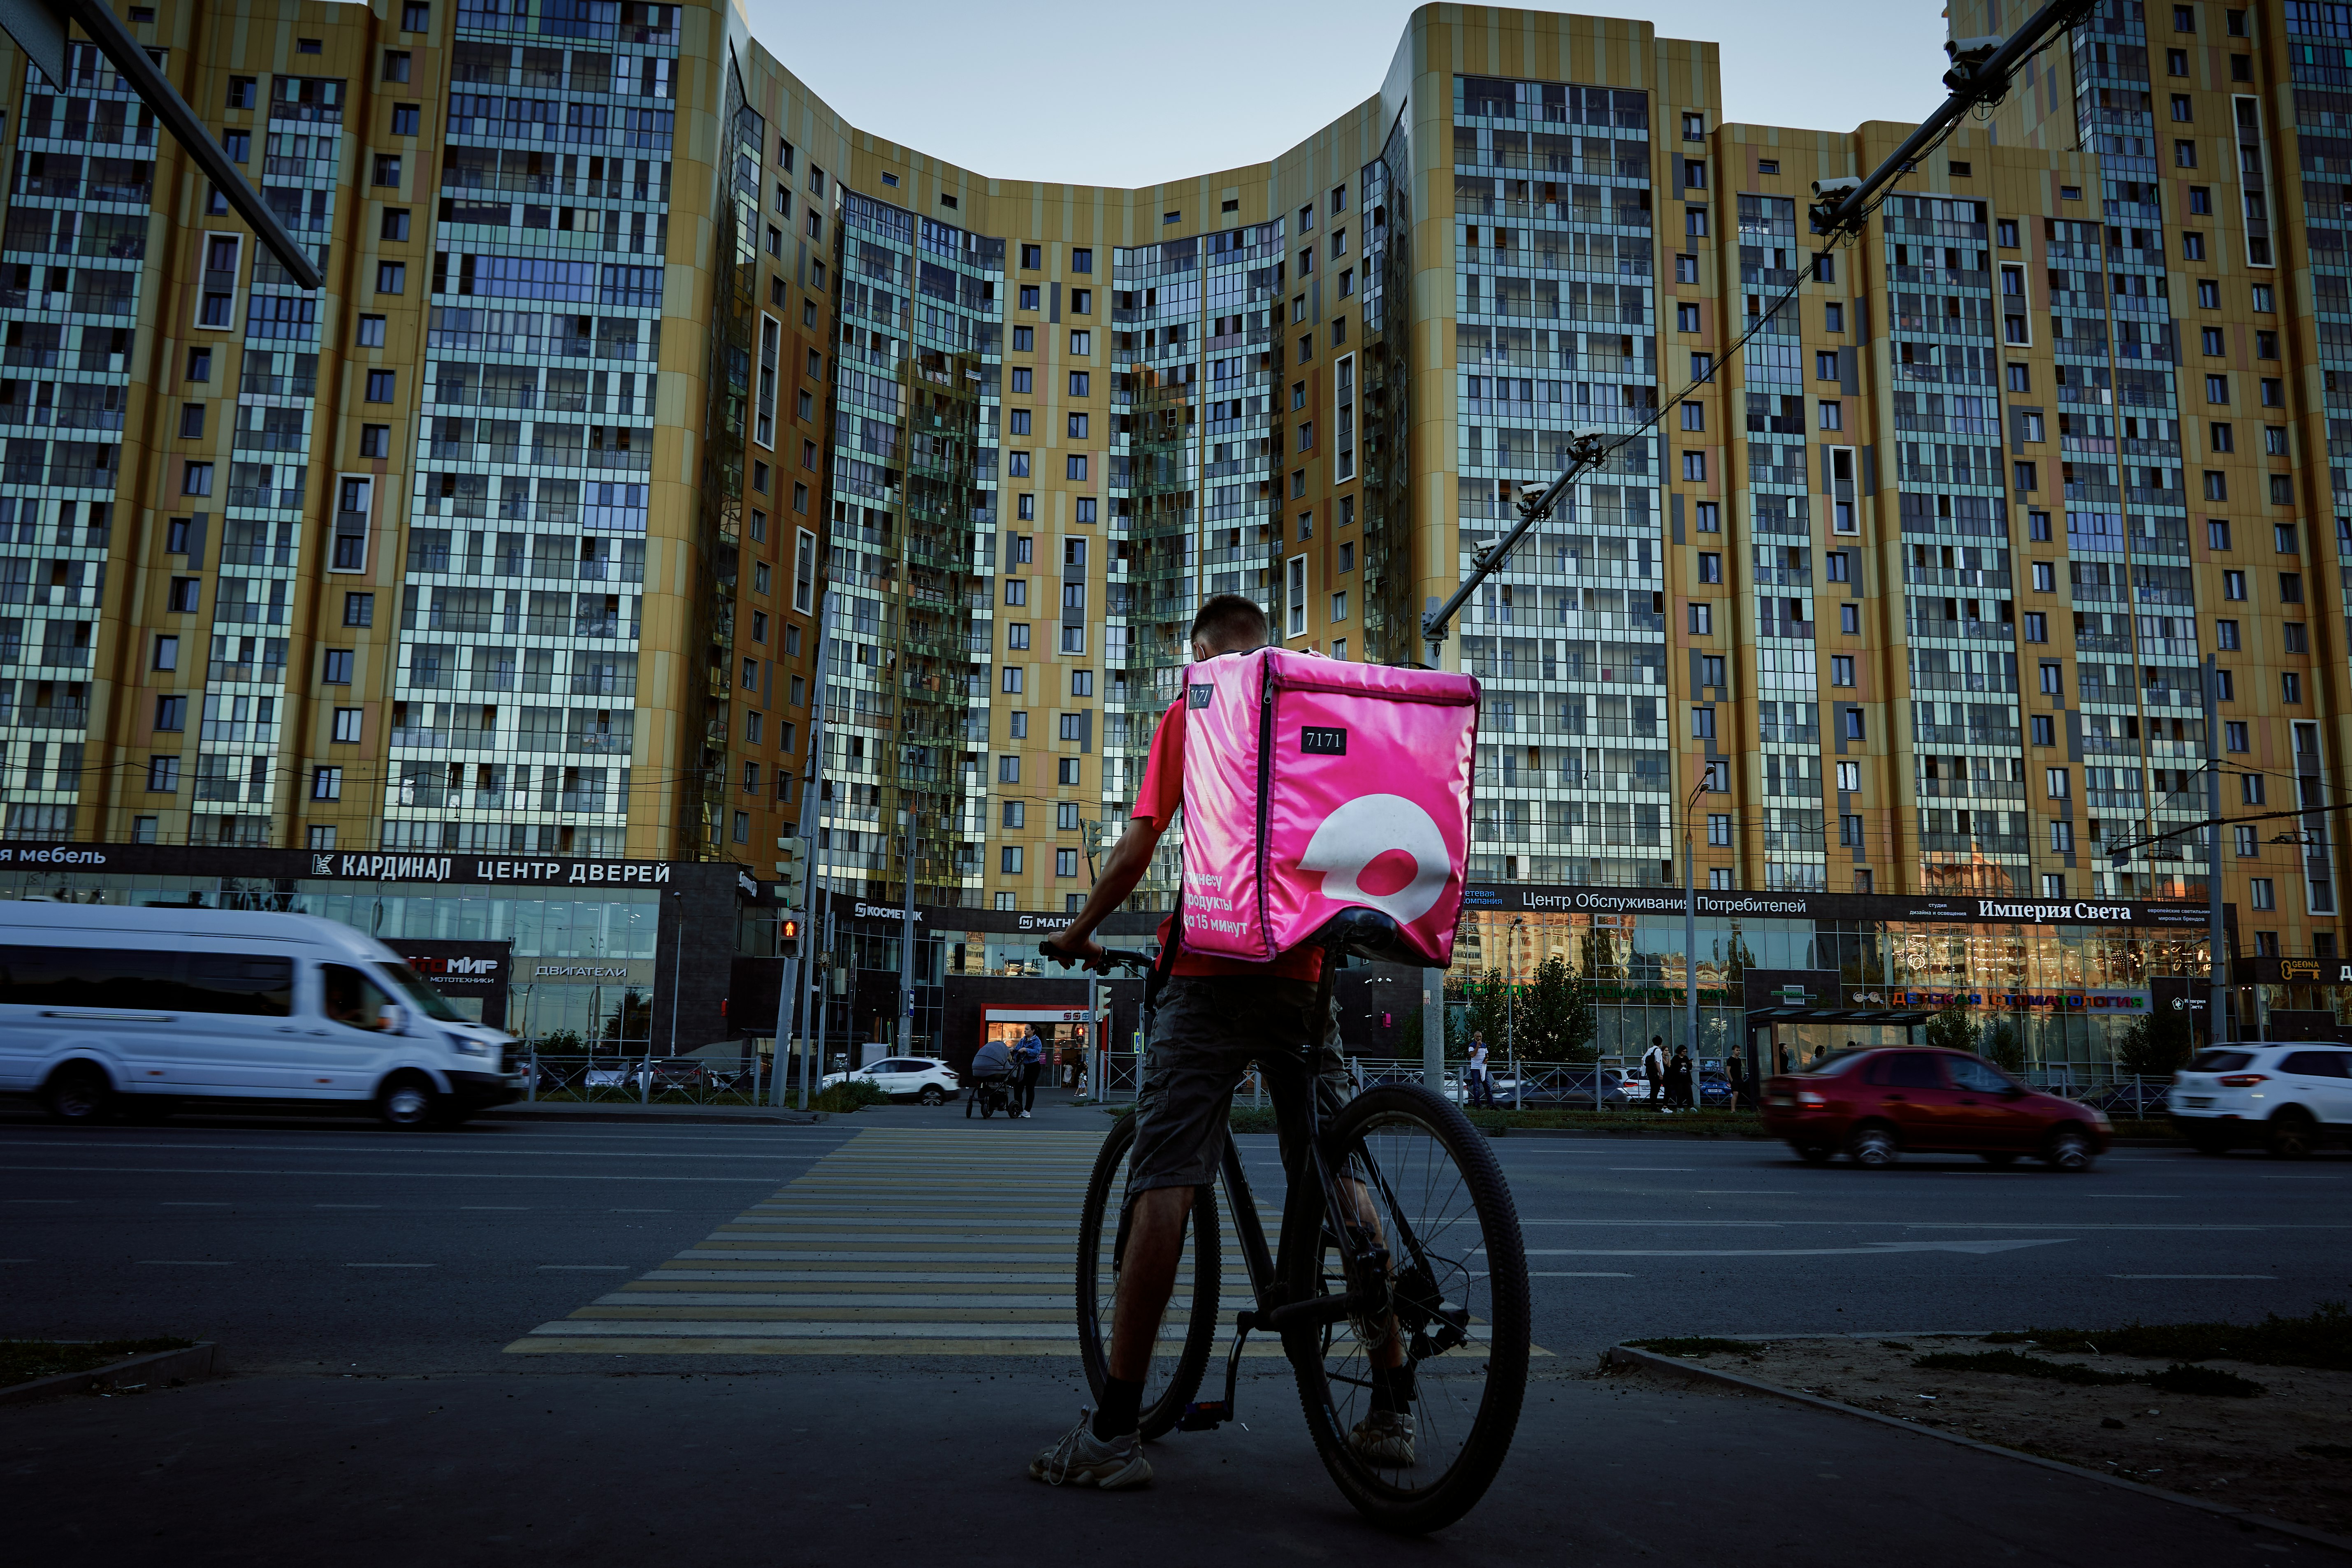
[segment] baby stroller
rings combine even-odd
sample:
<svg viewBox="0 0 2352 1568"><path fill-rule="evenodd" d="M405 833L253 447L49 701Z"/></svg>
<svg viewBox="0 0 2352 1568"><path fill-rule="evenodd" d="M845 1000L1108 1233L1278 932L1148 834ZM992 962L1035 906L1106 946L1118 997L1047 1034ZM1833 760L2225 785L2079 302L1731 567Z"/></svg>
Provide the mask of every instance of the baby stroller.
<svg viewBox="0 0 2352 1568"><path fill-rule="evenodd" d="M1012 1112L1013 1079L1010 1053L1000 1041L989 1041L975 1055L969 1076L971 1087L966 1101L965 1115L969 1120L976 1105L983 1120L1003 1111L1010 1118Z"/></svg>

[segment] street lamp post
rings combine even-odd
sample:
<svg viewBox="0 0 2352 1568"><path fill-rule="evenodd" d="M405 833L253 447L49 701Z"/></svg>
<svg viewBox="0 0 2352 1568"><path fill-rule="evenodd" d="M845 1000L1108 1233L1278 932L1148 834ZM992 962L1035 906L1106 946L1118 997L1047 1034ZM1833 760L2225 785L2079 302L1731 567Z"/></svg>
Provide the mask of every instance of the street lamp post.
<svg viewBox="0 0 2352 1568"><path fill-rule="evenodd" d="M1691 813L1706 787L1704 776L1687 797L1684 811L1685 878L1685 959L1686 1043L1690 1052L1695 1110L1700 1102L1699 1068L1697 974L1696 942L1695 852L1690 823Z"/></svg>

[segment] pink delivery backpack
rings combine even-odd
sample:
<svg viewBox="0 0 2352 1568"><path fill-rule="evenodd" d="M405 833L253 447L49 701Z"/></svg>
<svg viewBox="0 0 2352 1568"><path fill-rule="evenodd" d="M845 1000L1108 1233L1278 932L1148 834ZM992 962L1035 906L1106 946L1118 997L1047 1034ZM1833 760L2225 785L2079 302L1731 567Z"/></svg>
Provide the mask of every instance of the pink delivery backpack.
<svg viewBox="0 0 2352 1568"><path fill-rule="evenodd" d="M1387 921L1355 920L1352 950L1425 966L1448 967L1464 891L1479 684L1465 675L1337 660L1270 647L1193 664L1186 671L1182 873L1180 937L1185 951L1260 963L1314 942L1329 923L1354 909L1376 911Z"/></svg>

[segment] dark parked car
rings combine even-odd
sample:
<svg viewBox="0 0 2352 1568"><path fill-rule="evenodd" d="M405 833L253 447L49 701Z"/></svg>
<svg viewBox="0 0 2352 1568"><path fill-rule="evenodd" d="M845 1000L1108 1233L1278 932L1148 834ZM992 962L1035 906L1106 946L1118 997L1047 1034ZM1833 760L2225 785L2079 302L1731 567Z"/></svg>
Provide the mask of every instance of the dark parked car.
<svg viewBox="0 0 2352 1568"><path fill-rule="evenodd" d="M2084 1171L2107 1146L2112 1129L2104 1114L2081 1103L2032 1090L1992 1064L1961 1052L1906 1047L1835 1053L1807 1072L1774 1076L1766 1081L1761 1110L1765 1126L1811 1163L1824 1162L1842 1150L1861 1166L1891 1165L1902 1152L1975 1153L1991 1164L2006 1165L2029 1153L2063 1171Z"/></svg>

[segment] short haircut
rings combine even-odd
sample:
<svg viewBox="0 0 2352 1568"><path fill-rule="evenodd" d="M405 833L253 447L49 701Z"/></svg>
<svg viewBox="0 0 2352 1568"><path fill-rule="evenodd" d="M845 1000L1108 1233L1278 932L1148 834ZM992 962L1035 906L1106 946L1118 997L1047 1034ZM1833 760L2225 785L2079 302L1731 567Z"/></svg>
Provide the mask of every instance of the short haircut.
<svg viewBox="0 0 2352 1568"><path fill-rule="evenodd" d="M1251 600L1235 595L1217 595L1205 601L1192 625L1191 635L1226 651L1245 651L1265 645L1268 636L1268 625L1263 609Z"/></svg>

